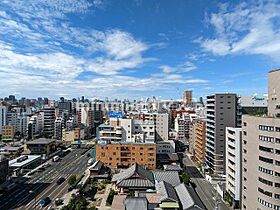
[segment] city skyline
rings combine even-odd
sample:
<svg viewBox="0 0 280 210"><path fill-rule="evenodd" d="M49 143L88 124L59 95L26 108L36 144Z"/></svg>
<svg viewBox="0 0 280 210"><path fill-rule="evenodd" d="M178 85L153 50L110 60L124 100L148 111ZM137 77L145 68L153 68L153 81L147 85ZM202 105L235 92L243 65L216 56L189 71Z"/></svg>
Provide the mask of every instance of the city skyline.
<svg viewBox="0 0 280 210"><path fill-rule="evenodd" d="M71 98L83 95L89 98L146 98L154 95L163 99L174 99L181 98L181 93L187 89L193 90L195 98L217 92L233 92L243 95L262 94L267 93L267 82L266 75L269 70L277 68L280 49L279 44L280 34L277 29L280 18L279 9L280 5L278 1L265 1L251 2L239 1L235 3L225 1L221 2L215 1L163 1L159 3L155 1L122 1L96 0L92 1L80 0L54 1L32 1L21 3L14 1L2 1L0 15L0 30L3 35L0 39L0 80L1 96L14 94L18 97L31 97L44 96L52 98L66 97Z"/></svg>

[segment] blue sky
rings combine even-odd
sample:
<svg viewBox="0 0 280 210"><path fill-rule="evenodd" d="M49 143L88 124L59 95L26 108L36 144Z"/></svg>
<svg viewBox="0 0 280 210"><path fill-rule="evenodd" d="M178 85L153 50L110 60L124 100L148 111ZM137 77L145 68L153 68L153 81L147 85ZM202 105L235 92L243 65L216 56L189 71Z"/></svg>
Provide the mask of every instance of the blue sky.
<svg viewBox="0 0 280 210"><path fill-rule="evenodd" d="M235 92L242 95L248 95L256 93L262 94L267 92L267 71L279 68L280 60L280 1L246 1L184 0L34 0L21 1L15 0L0 0L0 97L12 94L29 97L46 96L52 98L63 96L70 98L84 95L90 98L125 98L136 99L153 96L157 96L163 99L173 99L180 98L184 89L193 89L195 98L217 92Z"/></svg>

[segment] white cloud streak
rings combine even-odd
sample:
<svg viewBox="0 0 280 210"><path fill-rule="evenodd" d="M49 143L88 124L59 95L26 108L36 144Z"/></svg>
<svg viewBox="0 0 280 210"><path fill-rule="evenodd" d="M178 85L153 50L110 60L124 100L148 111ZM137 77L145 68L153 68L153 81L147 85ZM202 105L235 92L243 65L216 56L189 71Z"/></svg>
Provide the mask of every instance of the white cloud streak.
<svg viewBox="0 0 280 210"><path fill-rule="evenodd" d="M234 7L227 4L221 4L220 7L219 12L210 14L208 18L208 23L214 28L215 34L212 38L201 38L195 41L199 42L204 51L211 52L216 55L221 56L232 54L264 55L272 58L275 62L280 63L279 59L280 57L280 12L280 5L278 1L253 1L241 3Z"/></svg>

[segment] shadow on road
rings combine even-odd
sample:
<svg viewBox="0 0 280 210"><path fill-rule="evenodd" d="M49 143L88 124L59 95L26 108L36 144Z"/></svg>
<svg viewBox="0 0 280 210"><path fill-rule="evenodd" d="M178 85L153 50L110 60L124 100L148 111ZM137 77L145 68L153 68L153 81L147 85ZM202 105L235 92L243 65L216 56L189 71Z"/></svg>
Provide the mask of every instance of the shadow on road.
<svg viewBox="0 0 280 210"><path fill-rule="evenodd" d="M21 190L10 198L9 197L9 193L13 193L11 192L10 191L7 195L3 194L0 198L1 202L0 203L1 209L13 209L21 207L23 207L26 205L36 197L50 185L52 183L38 183L34 184L30 183L21 183L20 186ZM7 203L3 206L1 206L1 204L9 199ZM29 191L31 191L36 192L31 194ZM39 198L36 199L38 199L37 202L39 201Z"/></svg>
<svg viewBox="0 0 280 210"><path fill-rule="evenodd" d="M185 166L185 169L187 173L192 177L190 178L204 178L198 169L194 166Z"/></svg>

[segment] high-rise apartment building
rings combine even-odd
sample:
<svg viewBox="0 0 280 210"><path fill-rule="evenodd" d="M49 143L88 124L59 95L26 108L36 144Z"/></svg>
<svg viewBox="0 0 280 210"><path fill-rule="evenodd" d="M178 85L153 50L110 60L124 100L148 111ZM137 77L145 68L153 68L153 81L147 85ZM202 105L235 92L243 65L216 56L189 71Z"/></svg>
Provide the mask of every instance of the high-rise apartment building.
<svg viewBox="0 0 280 210"><path fill-rule="evenodd" d="M3 125L4 126L6 125L7 115L7 108L4 106L0 106L0 135L2 132Z"/></svg>
<svg viewBox="0 0 280 210"><path fill-rule="evenodd" d="M234 208L239 206L241 190L241 128L226 127L226 155L225 153L226 158L226 189L227 193L231 196L233 203Z"/></svg>
<svg viewBox="0 0 280 210"><path fill-rule="evenodd" d="M52 137L54 134L54 129L55 117L56 119L55 114L55 108L53 107L44 107L44 133L50 137Z"/></svg>
<svg viewBox="0 0 280 210"><path fill-rule="evenodd" d="M225 136L226 127L238 127L240 121L240 117L238 107L238 99L236 94L224 93L226 94L216 94L207 96L207 115L206 138L206 162L209 167L210 174L215 175L221 175L225 174L225 164L226 162L225 157L225 152L226 142L225 144L226 134Z"/></svg>
<svg viewBox="0 0 280 210"><path fill-rule="evenodd" d="M169 124L169 114L167 113L157 113L156 115L156 119L155 123L156 127L156 140L159 141L166 141L168 140Z"/></svg>
<svg viewBox="0 0 280 210"><path fill-rule="evenodd" d="M194 157L195 161L196 161L202 164L203 163L205 163L206 149L206 120L204 119L199 119L194 123L193 127L194 133Z"/></svg>
<svg viewBox="0 0 280 210"><path fill-rule="evenodd" d="M254 116L244 115L242 119L242 206L241 204L242 210L250 210L254 209L269 210L271 209L276 210L280 210L280 117L280 82L280 69L269 72L268 79L269 79L268 90L268 115Z"/></svg>
<svg viewBox="0 0 280 210"><path fill-rule="evenodd" d="M62 139L62 131L64 127L64 121L62 117L58 117L55 119L54 126L54 138L60 140Z"/></svg>
<svg viewBox="0 0 280 210"><path fill-rule="evenodd" d="M184 90L183 99L183 103L187 106L191 106L192 104L192 91L186 90L185 92Z"/></svg>

